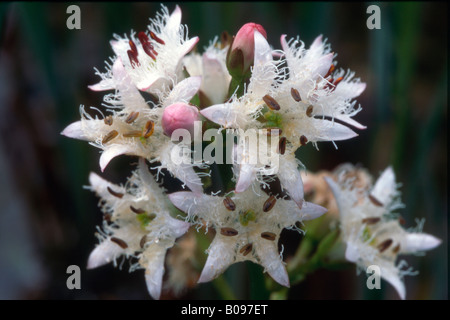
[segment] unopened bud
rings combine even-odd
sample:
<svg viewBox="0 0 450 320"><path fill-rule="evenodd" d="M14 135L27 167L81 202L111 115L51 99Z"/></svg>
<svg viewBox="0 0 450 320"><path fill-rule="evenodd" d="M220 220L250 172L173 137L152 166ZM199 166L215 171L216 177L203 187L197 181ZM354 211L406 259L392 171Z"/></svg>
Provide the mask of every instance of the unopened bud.
<svg viewBox="0 0 450 320"><path fill-rule="evenodd" d="M189 131L192 136L194 132L194 123L198 118L199 111L196 107L188 104L179 102L166 107L163 113L162 120L162 126L165 134L170 137L173 131L177 129L185 129Z"/></svg>

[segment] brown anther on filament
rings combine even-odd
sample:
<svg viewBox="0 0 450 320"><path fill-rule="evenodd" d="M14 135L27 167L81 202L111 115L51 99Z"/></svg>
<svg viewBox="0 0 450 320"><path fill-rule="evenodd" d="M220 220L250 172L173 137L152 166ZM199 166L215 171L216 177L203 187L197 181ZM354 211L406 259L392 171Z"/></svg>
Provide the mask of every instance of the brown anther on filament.
<svg viewBox="0 0 450 320"><path fill-rule="evenodd" d="M380 252L381 253L385 251L387 249L392 245L393 241L392 239L388 239L384 241L377 246L377 247Z"/></svg>
<svg viewBox="0 0 450 320"><path fill-rule="evenodd" d="M312 117L313 110L313 106L311 105L309 105L306 111L306 115L309 117Z"/></svg>
<svg viewBox="0 0 450 320"><path fill-rule="evenodd" d="M400 224L403 225L406 223L405 219L401 216L400 215L398 219Z"/></svg>
<svg viewBox="0 0 450 320"><path fill-rule="evenodd" d="M139 68L140 64L140 63L137 57L137 52L131 51L133 50L128 50L127 53L132 67L135 68L137 65Z"/></svg>
<svg viewBox="0 0 450 320"><path fill-rule="evenodd" d="M225 236L236 236L238 233L238 231L232 228L226 227L225 228L221 228L220 233Z"/></svg>
<svg viewBox="0 0 450 320"><path fill-rule="evenodd" d="M123 249L124 249L128 248L128 244L123 240L115 237L111 237L111 239L110 240L118 245Z"/></svg>
<svg viewBox="0 0 450 320"><path fill-rule="evenodd" d="M396 244L398 245L394 247L392 251L395 255L396 254L400 251L400 244Z"/></svg>
<svg viewBox="0 0 450 320"><path fill-rule="evenodd" d="M233 200L229 197L225 197L223 201L224 205L225 206L227 210L232 211L234 211L236 208L236 206Z"/></svg>
<svg viewBox="0 0 450 320"><path fill-rule="evenodd" d="M331 75L331 74L335 69L335 68L334 64L331 64L330 68L327 73L324 77L325 78L326 78Z"/></svg>
<svg viewBox="0 0 450 320"><path fill-rule="evenodd" d="M131 50L132 51L136 54L137 57L138 55L138 51L136 46L134 42L133 43L133 39L132 41L130 38L129 43Z"/></svg>
<svg viewBox="0 0 450 320"><path fill-rule="evenodd" d="M143 49L147 55L148 55L154 60L156 60L156 56L157 54L153 46L150 42L150 40L147 35L143 32L141 30L138 35L139 41L141 42Z"/></svg>
<svg viewBox="0 0 450 320"><path fill-rule="evenodd" d="M252 250L253 246L252 243L247 243L249 244L244 245L240 250L239 252L245 256L249 254Z"/></svg>
<svg viewBox="0 0 450 320"><path fill-rule="evenodd" d="M165 44L165 42L154 34L151 30L150 32L150 37L157 42L163 45Z"/></svg>
<svg viewBox="0 0 450 320"><path fill-rule="evenodd" d="M113 123L113 119L111 115L108 116L104 118L104 123L109 126L111 126Z"/></svg>
<svg viewBox="0 0 450 320"><path fill-rule="evenodd" d="M286 137L281 137L279 141L279 143L278 150L281 155L284 155L286 148L286 144L287 140Z"/></svg>
<svg viewBox="0 0 450 320"><path fill-rule="evenodd" d="M271 97L272 96L266 95L263 98L263 100L266 104L271 110L276 110L276 111L280 110L280 106L276 101L276 100Z"/></svg>
<svg viewBox="0 0 450 320"><path fill-rule="evenodd" d="M265 202L263 206L263 211L266 212L270 211L274 206L276 204L277 198L276 200L275 196L271 195Z"/></svg>
<svg viewBox="0 0 450 320"><path fill-rule="evenodd" d="M291 95L293 99L297 102L300 102L301 101L301 97L297 89L293 88L291 88Z"/></svg>
<svg viewBox="0 0 450 320"><path fill-rule="evenodd" d="M307 144L308 140L306 137L307 136L301 135L300 138L300 144L303 146Z"/></svg>
<svg viewBox="0 0 450 320"><path fill-rule="evenodd" d="M154 130L154 122L150 120L146 122L146 124L143 131L143 134L142 134L144 138L148 138L149 137L153 134Z"/></svg>
<svg viewBox="0 0 450 320"><path fill-rule="evenodd" d="M136 208L130 205L130 209L135 213L138 214L142 214L146 212L146 211L140 208Z"/></svg>
<svg viewBox="0 0 450 320"><path fill-rule="evenodd" d="M147 235L145 235L141 238L140 243L140 247L143 248L144 248L145 244L147 241Z"/></svg>
<svg viewBox="0 0 450 320"><path fill-rule="evenodd" d="M261 237L267 240L274 241L276 238L276 234L269 232L263 232L262 234L261 232Z"/></svg>
<svg viewBox="0 0 450 320"><path fill-rule="evenodd" d="M139 116L139 112L134 111L132 112L128 115L128 116L125 121L126 123L130 124L135 121L138 117Z"/></svg>
<svg viewBox="0 0 450 320"><path fill-rule="evenodd" d="M381 207L383 206L383 202L382 204L378 199L373 196L374 195L369 194L368 197L369 199L372 203L373 204L376 206Z"/></svg>
<svg viewBox="0 0 450 320"><path fill-rule="evenodd" d="M141 137L142 135L142 131L140 130L132 130L122 134L124 136L122 137L128 138L137 137Z"/></svg>
<svg viewBox="0 0 450 320"><path fill-rule="evenodd" d="M121 198L125 195L122 193L120 193L113 190L108 186L107 189L108 192L112 195L118 198Z"/></svg>
<svg viewBox="0 0 450 320"><path fill-rule="evenodd" d="M340 77L334 81L334 86L336 87L343 79L343 77Z"/></svg>
<svg viewBox="0 0 450 320"><path fill-rule="evenodd" d="M105 136L102 140L102 144L106 144L107 143L116 137L117 137L118 133L116 130L113 130L111 131L107 134Z"/></svg>
<svg viewBox="0 0 450 320"><path fill-rule="evenodd" d="M367 225L374 224L378 223L381 219L382 218L377 217L370 217L368 218L364 218L362 221L362 223L369 224Z"/></svg>

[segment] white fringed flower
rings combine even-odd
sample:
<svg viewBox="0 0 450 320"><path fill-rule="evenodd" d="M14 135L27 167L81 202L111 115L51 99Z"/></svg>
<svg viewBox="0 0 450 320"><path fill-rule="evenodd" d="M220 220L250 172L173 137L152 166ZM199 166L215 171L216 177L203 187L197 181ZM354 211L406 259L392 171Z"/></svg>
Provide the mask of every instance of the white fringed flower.
<svg viewBox="0 0 450 320"><path fill-rule="evenodd" d="M183 79L182 66L182 60L185 55L193 49L199 39L198 37L189 39L187 33L187 27L181 24L181 10L178 5L170 16L168 10L165 6L162 6L162 12L158 13L155 19L150 19L150 24L147 33L140 32L137 36L133 33L128 37L123 38L116 35L116 40L111 42L111 44L116 55L121 58L130 77L138 89L152 93L160 89L164 86L169 86Z"/></svg>
<svg viewBox="0 0 450 320"><path fill-rule="evenodd" d="M169 198L175 206L188 214L188 219L216 229L216 235L208 250L209 255L198 282L208 282L219 276L232 264L247 260L262 265L271 277L283 286L289 286L289 280L285 267L278 249L278 242L281 231L285 228L295 228L296 221L304 221L314 219L325 213L326 209L317 205L306 202L301 210L291 201L266 195L261 190L255 191L248 189L244 192L226 197L207 195L196 195L191 192L178 192L170 194Z"/></svg>
<svg viewBox="0 0 450 320"><path fill-rule="evenodd" d="M442 242L434 236L416 231L408 231L401 226L398 218L392 212L402 206L398 198L399 194L395 180L395 176L392 168L388 167L376 182L374 187L369 191L352 187L352 181L344 181L345 172L342 173L338 183L329 178L325 178L334 193L339 208L342 234L343 239L347 246L345 254L347 260L356 263L365 270L369 265L376 265L380 267L381 277L390 283L397 291L401 299L405 299L406 293L402 277L411 271L402 269L403 263L395 264L399 254L410 254L432 249Z"/></svg>
<svg viewBox="0 0 450 320"><path fill-rule="evenodd" d="M141 158L138 170L133 175L125 187L112 184L92 172L89 177L92 190L101 198L100 204L105 216L103 227L99 234L100 244L94 249L90 255L87 268L91 269L99 267L112 261L116 264L116 260L121 256L132 257L139 259L137 264L131 266L130 271L140 268L145 268L145 278L150 295L155 299L159 299L161 291L166 251L173 246L176 239L184 234L189 228L189 223L172 218L169 213L167 205L164 201L163 189L156 183L146 167L145 161Z"/></svg>

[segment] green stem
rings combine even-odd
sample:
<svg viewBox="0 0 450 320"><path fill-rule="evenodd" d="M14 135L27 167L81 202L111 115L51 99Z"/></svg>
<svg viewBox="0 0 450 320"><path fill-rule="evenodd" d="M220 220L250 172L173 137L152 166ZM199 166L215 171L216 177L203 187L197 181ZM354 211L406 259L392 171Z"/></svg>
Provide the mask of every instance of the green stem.
<svg viewBox="0 0 450 320"><path fill-rule="evenodd" d="M219 293L224 300L236 300L236 297L231 289L231 288L228 283L225 279L223 275L217 278L212 282L215 288Z"/></svg>

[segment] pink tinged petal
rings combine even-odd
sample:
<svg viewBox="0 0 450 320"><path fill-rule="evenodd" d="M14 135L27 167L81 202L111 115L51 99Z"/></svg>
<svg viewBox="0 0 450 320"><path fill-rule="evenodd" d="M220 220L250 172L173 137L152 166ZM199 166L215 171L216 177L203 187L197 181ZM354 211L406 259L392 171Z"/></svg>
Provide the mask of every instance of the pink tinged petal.
<svg viewBox="0 0 450 320"><path fill-rule="evenodd" d="M127 40L125 39L121 39L119 40L114 40L110 41L110 43L115 54L119 57L126 57L127 55L127 50L129 50L129 44Z"/></svg>
<svg viewBox="0 0 450 320"><path fill-rule="evenodd" d="M304 201L303 206L301 209L301 220L304 221L312 220L317 218L321 216L327 212L328 210L325 208L319 205L309 202L305 202Z"/></svg>
<svg viewBox="0 0 450 320"><path fill-rule="evenodd" d="M243 192L248 189L248 188L256 178L256 175L255 166L251 164L241 164L240 167L239 175L238 180L236 184L235 191L236 193L240 193Z"/></svg>
<svg viewBox="0 0 450 320"><path fill-rule="evenodd" d="M88 258L87 269L93 269L102 266L111 262L117 257L126 251L116 244L106 239L93 250Z"/></svg>
<svg viewBox="0 0 450 320"><path fill-rule="evenodd" d="M287 43L286 38L286 36L288 35L285 34L281 35L280 40L280 41L282 48L282 50L286 52L287 51L289 50L289 47Z"/></svg>
<svg viewBox="0 0 450 320"><path fill-rule="evenodd" d="M99 163L100 163L100 167L102 172L104 171L106 167L112 159L120 155L128 154L132 154L136 151L136 147L132 145L115 144L116 145L108 146L107 150L106 148L101 155Z"/></svg>
<svg viewBox="0 0 450 320"><path fill-rule="evenodd" d="M203 183L202 183L200 178L194 170L192 166L193 165L182 163L179 166L175 176L179 179L185 184L186 184L193 193L198 195L203 193Z"/></svg>
<svg viewBox="0 0 450 320"><path fill-rule="evenodd" d="M190 226L190 224L184 221L179 220L168 216L165 221L165 225L171 230L172 235L174 238L178 238L185 234L188 230Z"/></svg>
<svg viewBox="0 0 450 320"><path fill-rule="evenodd" d="M396 191L395 174L392 167L387 167L378 179L375 184L370 194L379 201L386 206L390 203L392 198Z"/></svg>
<svg viewBox="0 0 450 320"><path fill-rule="evenodd" d="M157 244L151 248L147 248L152 250L151 254L147 257L146 257L149 261L145 273L145 279L148 291L152 298L156 300L160 298L163 276L165 271L164 266L164 262L166 253L166 249L160 247L156 248Z"/></svg>
<svg viewBox="0 0 450 320"><path fill-rule="evenodd" d="M315 125L317 129L316 135L312 135L308 137L310 141L337 141L350 139L359 135L346 126L338 123L326 120L314 119ZM328 124L324 126L324 123Z"/></svg>
<svg viewBox="0 0 450 320"><path fill-rule="evenodd" d="M203 75L202 84L201 88L204 94L208 97L212 104L216 104L221 103L225 100L227 96L230 79L231 79L226 69L216 56L204 53L202 57L202 61Z"/></svg>
<svg viewBox="0 0 450 320"><path fill-rule="evenodd" d="M110 79L105 79L107 80L102 80L98 83L93 85L90 85L87 87L93 91L103 91L110 90L114 89L114 84L112 80Z"/></svg>
<svg viewBox="0 0 450 320"><path fill-rule="evenodd" d="M182 12L179 6L177 4L176 7L174 11L172 13L167 20L166 27L165 25L166 31L167 29L169 33L177 33L180 27L182 15Z"/></svg>
<svg viewBox="0 0 450 320"><path fill-rule="evenodd" d="M316 62L314 63L318 65L316 69L313 72L313 76L315 77L316 75L325 76L329 70L331 66L333 59L334 56L333 53L330 53L322 57Z"/></svg>
<svg viewBox="0 0 450 320"><path fill-rule="evenodd" d="M229 266L235 262L235 239L224 239L225 237L220 235L216 235L209 249L209 254L206 262L199 279L197 283L203 283L208 282L214 279L224 272Z"/></svg>
<svg viewBox="0 0 450 320"><path fill-rule="evenodd" d="M180 192L176 192L168 195L168 196L170 200L174 205L176 207L180 210L186 213L191 214L195 214L197 211L199 201L203 201L201 200L206 196L199 196L193 193L193 192L186 191L182 191Z"/></svg>
<svg viewBox="0 0 450 320"><path fill-rule="evenodd" d="M281 165L279 169L278 176L282 188L285 189L291 198L297 205L301 209L303 205L304 195L303 184L299 170L297 168L297 163L294 161L287 161L282 165Z"/></svg>
<svg viewBox="0 0 450 320"><path fill-rule="evenodd" d="M190 77L184 80L177 84L171 92L169 96L164 103L167 106L175 103L180 101L184 101L189 102L192 98L199 90L202 82L202 77L198 76L193 76L195 77Z"/></svg>
<svg viewBox="0 0 450 320"><path fill-rule="evenodd" d="M82 123L81 121L77 121L67 126L60 134L70 138L78 139L86 141L90 141L85 135L82 128Z"/></svg>
<svg viewBox="0 0 450 320"><path fill-rule="evenodd" d="M201 114L206 118L212 121L225 127L231 127L235 122L235 116L231 109L231 104L219 104L211 106L200 111Z"/></svg>
<svg viewBox="0 0 450 320"><path fill-rule="evenodd" d="M264 267L266 272L279 284L286 287L290 287L288 274L278 251L277 240L273 241L261 240L260 238L253 241L255 251L258 256L260 260L260 264Z"/></svg>
<svg viewBox="0 0 450 320"><path fill-rule="evenodd" d="M254 33L255 50L254 55L254 63L255 67L259 65L263 65L273 60L272 57L272 52L270 47L266 39L259 31L255 30Z"/></svg>
<svg viewBox="0 0 450 320"><path fill-rule="evenodd" d="M323 37L324 36L320 35L318 36L317 36L313 42L310 47L310 50L315 50L315 49L320 47L321 45L322 47L322 41Z"/></svg>
<svg viewBox="0 0 450 320"><path fill-rule="evenodd" d="M402 253L414 253L414 252L430 250L436 247L441 244L441 240L431 235L423 233L407 233L405 237L402 240L400 246Z"/></svg>
<svg viewBox="0 0 450 320"><path fill-rule="evenodd" d="M181 55L181 57L185 56L188 53L193 49L198 42L199 41L199 37L196 36L196 37L190 39L183 44L180 49Z"/></svg>
<svg viewBox="0 0 450 320"><path fill-rule="evenodd" d="M404 300L406 296L406 291L404 283L400 278L398 272L398 271L394 266L390 268L380 267L380 269L381 277L391 284L396 290L398 293L401 299Z"/></svg>
<svg viewBox="0 0 450 320"><path fill-rule="evenodd" d="M347 248L346 246L345 256L346 260L347 260L354 263L358 262L358 261L360 258L360 254L357 246L353 245L351 242L347 242Z"/></svg>

